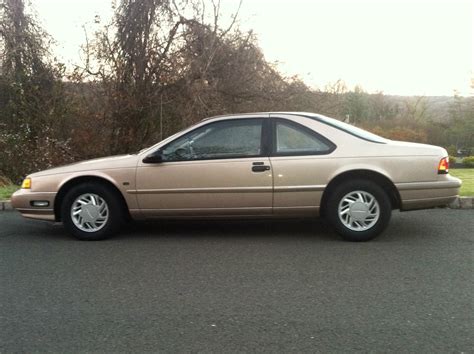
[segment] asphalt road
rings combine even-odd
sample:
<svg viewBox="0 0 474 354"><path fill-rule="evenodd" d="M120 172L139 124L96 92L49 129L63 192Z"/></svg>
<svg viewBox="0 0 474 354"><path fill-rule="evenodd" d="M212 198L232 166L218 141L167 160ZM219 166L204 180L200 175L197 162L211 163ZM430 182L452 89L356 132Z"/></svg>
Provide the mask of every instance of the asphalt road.
<svg viewBox="0 0 474 354"><path fill-rule="evenodd" d="M270 352L472 352L474 347L474 210L436 210L395 214L388 230L382 237L368 243L358 244L343 242L320 221L151 223L133 224L117 238L101 242L79 242L69 237L60 225L24 220L15 212L0 212L0 352L121 352L125 351L208 352L263 351Z"/></svg>

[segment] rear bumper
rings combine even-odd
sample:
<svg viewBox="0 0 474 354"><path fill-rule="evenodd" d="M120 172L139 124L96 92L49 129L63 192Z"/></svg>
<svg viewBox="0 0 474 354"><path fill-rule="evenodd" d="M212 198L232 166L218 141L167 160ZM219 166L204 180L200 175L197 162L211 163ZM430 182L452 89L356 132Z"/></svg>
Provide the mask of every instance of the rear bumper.
<svg viewBox="0 0 474 354"><path fill-rule="evenodd" d="M462 183L460 179L447 175L445 179L441 181L429 182L403 183L396 184L401 200L401 211L420 209L424 209L443 206L446 206L455 200L459 195L459 191Z"/></svg>
<svg viewBox="0 0 474 354"><path fill-rule="evenodd" d="M12 195L11 199L12 207L18 210L23 216L27 218L51 221L55 221L54 206L54 201L56 196L56 192L31 192L30 190L20 189ZM32 206L32 201L46 201L50 204L46 207L36 207Z"/></svg>

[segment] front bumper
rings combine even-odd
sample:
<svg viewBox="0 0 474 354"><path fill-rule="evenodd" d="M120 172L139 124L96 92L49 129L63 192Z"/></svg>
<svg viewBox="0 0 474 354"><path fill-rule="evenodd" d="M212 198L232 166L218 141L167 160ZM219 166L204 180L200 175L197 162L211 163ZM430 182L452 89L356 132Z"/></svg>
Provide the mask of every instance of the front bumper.
<svg viewBox="0 0 474 354"><path fill-rule="evenodd" d="M22 215L27 218L51 221L55 221L54 205L54 201L56 196L56 192L33 192L27 189L21 189L12 194L11 201L13 208L17 209ZM50 204L46 207L36 207L32 206L32 201L46 201Z"/></svg>
<svg viewBox="0 0 474 354"><path fill-rule="evenodd" d="M401 211L419 209L424 209L443 206L446 206L455 200L459 195L459 191L462 183L460 179L448 175L441 181L426 182L404 183L395 184L398 190L401 198Z"/></svg>

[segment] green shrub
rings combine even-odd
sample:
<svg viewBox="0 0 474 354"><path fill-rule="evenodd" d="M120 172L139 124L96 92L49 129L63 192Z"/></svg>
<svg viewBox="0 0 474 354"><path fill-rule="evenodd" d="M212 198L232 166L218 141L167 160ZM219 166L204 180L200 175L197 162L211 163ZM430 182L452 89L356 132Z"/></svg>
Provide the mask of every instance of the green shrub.
<svg viewBox="0 0 474 354"><path fill-rule="evenodd" d="M12 184L13 185L0 186L0 200L8 200L15 191L19 189L19 187Z"/></svg>
<svg viewBox="0 0 474 354"><path fill-rule="evenodd" d="M474 168L474 156L467 156L469 157L465 157L462 161L465 167L472 168Z"/></svg>
<svg viewBox="0 0 474 354"><path fill-rule="evenodd" d="M457 154L457 150L455 145L451 145L446 148L446 149L451 159L451 156L453 156Z"/></svg>
<svg viewBox="0 0 474 354"><path fill-rule="evenodd" d="M451 167L455 165L453 164L456 164L457 160L455 156L453 156L449 155L449 164Z"/></svg>
<svg viewBox="0 0 474 354"><path fill-rule="evenodd" d="M2 187L12 185L12 184L11 180L6 177L5 177L0 174L0 187Z"/></svg>

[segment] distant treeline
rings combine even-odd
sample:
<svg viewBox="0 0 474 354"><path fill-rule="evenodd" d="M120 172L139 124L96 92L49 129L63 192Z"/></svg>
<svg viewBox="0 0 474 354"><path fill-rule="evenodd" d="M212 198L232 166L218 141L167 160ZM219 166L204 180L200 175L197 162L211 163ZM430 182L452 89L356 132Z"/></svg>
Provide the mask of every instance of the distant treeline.
<svg viewBox="0 0 474 354"><path fill-rule="evenodd" d="M264 56L253 33L240 31L235 23L236 15L227 27L222 27L218 3L198 0L122 0L117 2L112 23L102 24L100 30L84 38L83 63L70 71L51 54L53 40L40 26L22 0L0 0L0 174L15 181L26 173L69 162L99 156L135 152L160 140L205 117L228 113L260 111L312 111L345 120L389 138L431 143L452 149L474 147L474 99L458 97L404 97L365 93L359 86L349 91L341 80L320 90L310 89L299 77L285 77Z"/></svg>

